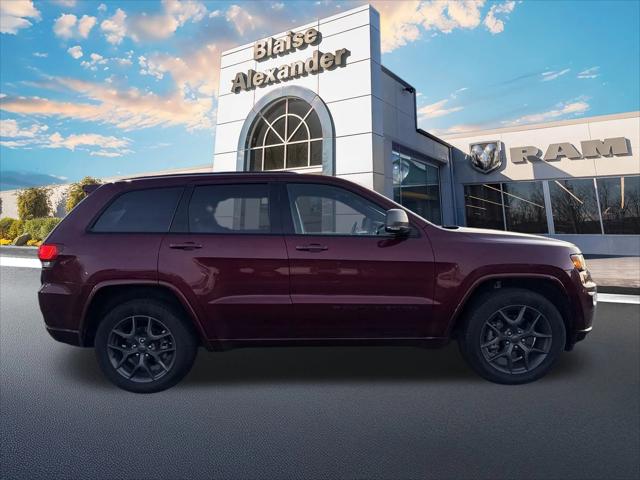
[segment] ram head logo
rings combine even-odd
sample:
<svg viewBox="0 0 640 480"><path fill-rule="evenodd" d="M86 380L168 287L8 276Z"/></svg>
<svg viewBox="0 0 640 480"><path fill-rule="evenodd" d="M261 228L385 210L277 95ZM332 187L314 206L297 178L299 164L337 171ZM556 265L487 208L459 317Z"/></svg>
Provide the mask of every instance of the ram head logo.
<svg viewBox="0 0 640 480"><path fill-rule="evenodd" d="M490 142L476 143L470 145L470 156L471 166L475 169L486 174L491 172L500 167L502 163L501 146L501 142L497 141L492 141Z"/></svg>

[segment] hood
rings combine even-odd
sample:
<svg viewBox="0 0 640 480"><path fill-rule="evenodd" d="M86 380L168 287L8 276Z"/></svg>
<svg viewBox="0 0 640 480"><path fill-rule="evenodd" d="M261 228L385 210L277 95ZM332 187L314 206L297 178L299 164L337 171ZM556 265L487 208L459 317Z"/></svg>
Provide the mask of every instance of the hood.
<svg viewBox="0 0 640 480"><path fill-rule="evenodd" d="M540 235L521 233L506 231L487 229L464 227L444 227L449 233L468 236L480 241L484 240L496 243L503 243L553 246L569 248L579 252L578 247L571 243L561 240Z"/></svg>

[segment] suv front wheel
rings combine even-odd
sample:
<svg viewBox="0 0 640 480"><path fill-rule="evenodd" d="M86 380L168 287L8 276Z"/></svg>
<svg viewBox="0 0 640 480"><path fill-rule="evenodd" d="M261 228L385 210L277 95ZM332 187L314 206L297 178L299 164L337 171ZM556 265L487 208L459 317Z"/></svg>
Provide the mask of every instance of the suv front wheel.
<svg viewBox="0 0 640 480"><path fill-rule="evenodd" d="M107 312L98 327L95 338L95 349L99 365L107 378L121 388L138 393L151 393L166 389L176 384L189 372L196 356L197 348L196 338L179 314L167 305L155 299L135 299L116 306Z"/></svg>
<svg viewBox="0 0 640 480"><path fill-rule="evenodd" d="M509 288L490 292L474 302L469 312L465 326L459 341L460 350L467 363L484 378L493 382L505 384L517 384L531 382L543 376L550 370L564 348L566 335L563 319L557 308L545 297L535 292L523 289Z"/></svg>

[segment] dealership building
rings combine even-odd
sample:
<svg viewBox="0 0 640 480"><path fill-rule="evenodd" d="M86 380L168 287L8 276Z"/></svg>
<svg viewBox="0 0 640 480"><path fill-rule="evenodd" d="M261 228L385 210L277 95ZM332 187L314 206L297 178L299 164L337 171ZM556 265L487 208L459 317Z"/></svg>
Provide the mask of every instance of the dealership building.
<svg viewBox="0 0 640 480"><path fill-rule="evenodd" d="M548 235L577 243L586 253L608 255L640 255L640 112L472 132L438 138L417 127L415 88L381 64L379 12L369 6L363 6L222 52L213 171L287 170L338 176L373 189L401 203L436 224L469 226Z"/></svg>
<svg viewBox="0 0 640 480"><path fill-rule="evenodd" d="M640 255L640 112L629 113L463 133L439 138L417 127L415 88L402 79L402 72L392 72L381 64L380 19L377 10L366 5L222 52L213 171L249 171L282 170L339 176L378 191L437 224L479 227L546 235L572 241L586 253L605 255Z"/></svg>

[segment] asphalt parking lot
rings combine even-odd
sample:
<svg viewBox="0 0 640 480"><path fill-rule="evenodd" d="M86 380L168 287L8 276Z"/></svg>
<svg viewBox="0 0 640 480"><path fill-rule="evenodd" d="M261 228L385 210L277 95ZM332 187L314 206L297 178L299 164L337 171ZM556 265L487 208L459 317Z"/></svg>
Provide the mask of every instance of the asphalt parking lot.
<svg viewBox="0 0 640 480"><path fill-rule="evenodd" d="M464 364L454 344L440 351L409 348L295 348L249 349L213 354L202 351L190 376L170 391L144 396L118 390L102 378L91 351L56 343L45 332L37 305L38 269L0 267L0 465L2 478L338 478L617 478L640 478L640 305L600 303L594 333L573 352L564 355L551 375L535 383L516 387L494 385L475 376Z"/></svg>

